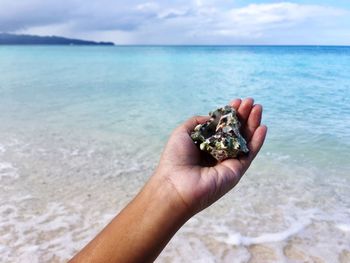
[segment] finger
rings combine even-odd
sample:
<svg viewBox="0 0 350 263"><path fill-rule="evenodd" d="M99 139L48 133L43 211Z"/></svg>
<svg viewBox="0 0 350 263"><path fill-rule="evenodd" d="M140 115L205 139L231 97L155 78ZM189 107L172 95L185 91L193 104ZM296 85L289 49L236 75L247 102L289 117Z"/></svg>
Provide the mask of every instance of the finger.
<svg viewBox="0 0 350 263"><path fill-rule="evenodd" d="M249 115L254 103L254 100L251 98L245 98L241 103L238 109L238 115L243 126L245 124L249 116Z"/></svg>
<svg viewBox="0 0 350 263"><path fill-rule="evenodd" d="M250 164L254 159L260 150L263 144L266 137L267 129L266 125L261 125L263 126L260 126L255 130L253 135L248 145L249 150L249 154L245 156L241 156L239 159L242 165L242 173L244 173L248 168Z"/></svg>
<svg viewBox="0 0 350 263"><path fill-rule="evenodd" d="M258 104L254 105L250 113L245 127L243 127L243 132L245 136L245 139L249 142L253 135L255 131L259 126L261 122L262 114L262 106Z"/></svg>
<svg viewBox="0 0 350 263"><path fill-rule="evenodd" d="M187 133L191 133L195 127L199 124L202 124L209 120L211 118L208 116L194 116L192 117L186 121L181 125L180 124L180 128L184 129Z"/></svg>
<svg viewBox="0 0 350 263"><path fill-rule="evenodd" d="M235 109L237 111L242 101L242 100L238 98L233 100L228 104Z"/></svg>

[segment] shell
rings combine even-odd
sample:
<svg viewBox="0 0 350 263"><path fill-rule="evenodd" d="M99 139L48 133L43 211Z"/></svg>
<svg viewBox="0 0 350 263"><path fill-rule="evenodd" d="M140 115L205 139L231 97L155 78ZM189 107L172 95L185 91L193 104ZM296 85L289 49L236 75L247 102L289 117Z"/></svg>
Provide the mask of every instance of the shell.
<svg viewBox="0 0 350 263"><path fill-rule="evenodd" d="M229 158L237 158L241 154L245 154L249 152L246 141L240 133L239 128L240 130L241 125L237 115L235 109L229 106L226 106L209 113L210 120L203 124L197 125L191 135L191 137L195 144L198 145L201 150L210 153L217 161L222 161Z"/></svg>

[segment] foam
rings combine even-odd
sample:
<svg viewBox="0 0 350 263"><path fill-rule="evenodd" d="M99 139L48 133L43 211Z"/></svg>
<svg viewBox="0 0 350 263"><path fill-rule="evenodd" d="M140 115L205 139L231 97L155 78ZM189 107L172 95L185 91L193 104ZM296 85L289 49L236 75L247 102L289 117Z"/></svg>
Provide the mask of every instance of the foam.
<svg viewBox="0 0 350 263"><path fill-rule="evenodd" d="M96 225L91 224L85 217L81 206L67 207L61 203L53 202L48 203L46 209L40 214L35 213L29 214L20 207L24 206L28 200L33 199L29 194L24 197L10 200L18 205L10 204L1 204L0 209L0 229L7 229L7 233L2 235L0 245L0 251L3 257L9 262L26 262L30 259L32 263L39 262L46 262L51 261L54 257L62 261L66 260L75 253L75 251L83 247L94 235L97 231L96 226L105 225L107 215L96 214L96 221L100 223ZM79 241L75 240L79 235Z"/></svg>
<svg viewBox="0 0 350 263"><path fill-rule="evenodd" d="M266 156L273 157L274 159L279 161L283 161L291 159L291 156L288 154L282 154L278 153L266 152L265 154Z"/></svg>
<svg viewBox="0 0 350 263"><path fill-rule="evenodd" d="M2 170L13 169L13 167L11 163L6 162L2 162L1 164L0 162L0 172Z"/></svg>
<svg viewBox="0 0 350 263"><path fill-rule="evenodd" d="M11 163L7 162L0 162L0 180L5 177L9 177L13 179L18 178L19 174L18 176L17 170Z"/></svg>
<svg viewBox="0 0 350 263"><path fill-rule="evenodd" d="M336 224L336 227L340 230L344 232L350 232L350 224Z"/></svg>
<svg viewBox="0 0 350 263"><path fill-rule="evenodd" d="M6 150L5 146L1 144L0 145L0 154L4 153Z"/></svg>
<svg viewBox="0 0 350 263"><path fill-rule="evenodd" d="M278 242L286 240L292 236L295 235L301 231L306 227L311 224L311 220L301 220L303 221L296 222L287 229L286 230L274 233L265 233L255 237L242 236L242 235L238 233L234 234L229 234L228 238L224 240L227 243L231 245L242 245L247 246L259 244L268 243Z"/></svg>
<svg viewBox="0 0 350 263"><path fill-rule="evenodd" d="M242 246L247 246L268 243L272 243L284 241L297 234L301 232L311 224L313 219L317 218L318 214L320 211L317 209L300 210L292 206L284 208L284 219L285 225L284 229L280 226L281 230L276 232L263 232L260 228L259 230L259 225L256 225L256 230L253 231L257 233L257 236L250 236L244 235L239 232L235 231L235 228L225 223L225 220L229 220L229 218L225 219L225 218L218 222L213 222L209 225L210 231L209 229L208 234L212 235L217 241L223 242L229 245ZM271 217L270 223L271 227L268 229L275 229L274 225L274 221ZM295 214L292 216L287 213L288 210L294 211ZM244 217L250 216L248 215L241 215ZM235 216L228 214L228 217Z"/></svg>

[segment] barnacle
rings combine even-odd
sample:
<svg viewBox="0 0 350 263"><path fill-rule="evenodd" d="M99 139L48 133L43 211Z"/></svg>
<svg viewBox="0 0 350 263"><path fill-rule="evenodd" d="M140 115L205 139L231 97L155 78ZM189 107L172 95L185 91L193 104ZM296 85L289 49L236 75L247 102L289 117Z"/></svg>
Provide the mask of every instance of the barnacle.
<svg viewBox="0 0 350 263"><path fill-rule="evenodd" d="M246 142L239 130L241 125L237 116L235 109L229 106L226 106L209 113L210 119L206 123L197 125L191 135L191 137L195 144L199 145L200 149L209 153L218 161L222 161L229 158L237 158L238 154L250 152Z"/></svg>

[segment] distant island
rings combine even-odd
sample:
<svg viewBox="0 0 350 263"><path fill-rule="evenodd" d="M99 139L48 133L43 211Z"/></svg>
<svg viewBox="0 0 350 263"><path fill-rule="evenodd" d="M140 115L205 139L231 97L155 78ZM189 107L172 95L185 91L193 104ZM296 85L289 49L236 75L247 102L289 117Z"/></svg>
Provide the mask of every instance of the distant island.
<svg viewBox="0 0 350 263"><path fill-rule="evenodd" d="M55 36L45 36L25 35L21 35L5 33L0 33L0 45L95 45L112 46L115 44L111 42L100 42L90 41L75 39L71 39L63 37Z"/></svg>

